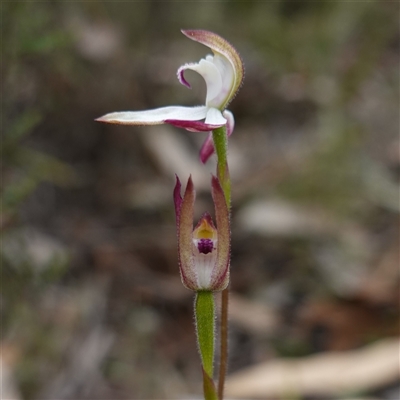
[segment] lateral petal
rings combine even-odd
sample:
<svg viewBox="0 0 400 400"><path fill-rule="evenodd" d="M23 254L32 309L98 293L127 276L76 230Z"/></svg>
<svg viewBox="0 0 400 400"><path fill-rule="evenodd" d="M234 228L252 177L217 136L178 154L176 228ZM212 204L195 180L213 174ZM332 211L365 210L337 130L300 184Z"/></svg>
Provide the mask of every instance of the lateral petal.
<svg viewBox="0 0 400 400"><path fill-rule="evenodd" d="M186 189L181 204L177 192L180 187L180 183L178 179L177 182L174 193L175 203L178 207L180 202L180 211L178 219L177 217L178 235L178 249L179 259L181 278L184 285L189 289L196 290L197 286L197 279L194 264L192 249L192 236L194 211L195 191L191 177L189 177Z"/></svg>
<svg viewBox="0 0 400 400"><path fill-rule="evenodd" d="M176 220L177 230L178 236L179 238L179 229L180 217L182 202L183 200L181 194L181 183L178 176L176 174L176 183L173 194L175 208Z"/></svg>
<svg viewBox="0 0 400 400"><path fill-rule="evenodd" d="M218 236L217 249L217 260L211 279L211 287L216 288L215 290L221 290L225 289L229 282L230 249L230 223L229 212L222 188L217 177L212 176L212 195L215 207L215 212Z"/></svg>
<svg viewBox="0 0 400 400"><path fill-rule="evenodd" d="M153 125L164 124L166 120L187 121L196 121L204 119L206 117L208 108L204 106L187 107L181 106L169 106L154 109L139 111L127 111L110 113L96 119L96 121L115 124L130 125Z"/></svg>

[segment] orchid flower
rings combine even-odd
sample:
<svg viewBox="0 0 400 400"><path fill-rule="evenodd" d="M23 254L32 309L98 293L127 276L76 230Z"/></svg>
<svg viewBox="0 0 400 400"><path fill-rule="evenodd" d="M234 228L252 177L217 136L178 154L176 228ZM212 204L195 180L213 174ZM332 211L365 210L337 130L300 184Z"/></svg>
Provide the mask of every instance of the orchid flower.
<svg viewBox="0 0 400 400"><path fill-rule="evenodd" d="M229 281L230 247L230 229L229 212L221 186L217 178L212 175L212 195L214 203L217 227L214 226L211 216L207 213L203 215L193 231L193 222L195 195L195 191L191 177L189 177L186 189L182 199L181 194L181 184L177 176L174 192L174 197L178 238L179 265L182 282L186 288L196 291L219 291L225 289Z"/></svg>
<svg viewBox="0 0 400 400"><path fill-rule="evenodd" d="M116 124L131 125L147 125L170 124L194 132L208 132L226 125L226 135L231 136L234 125L234 119L232 113L225 108L234 97L241 85L244 74L244 68L239 55L233 46L217 34L203 30L182 30L182 33L191 39L207 46L212 50L213 55L208 55L197 63L189 63L180 67L177 72L179 82L190 89L190 85L185 78L184 72L188 69L198 72L205 79L207 91L205 104L193 107L177 106L170 106L141 111L126 111L109 113L97 119L97 121ZM205 163L214 151L211 132L200 150L200 160Z"/></svg>

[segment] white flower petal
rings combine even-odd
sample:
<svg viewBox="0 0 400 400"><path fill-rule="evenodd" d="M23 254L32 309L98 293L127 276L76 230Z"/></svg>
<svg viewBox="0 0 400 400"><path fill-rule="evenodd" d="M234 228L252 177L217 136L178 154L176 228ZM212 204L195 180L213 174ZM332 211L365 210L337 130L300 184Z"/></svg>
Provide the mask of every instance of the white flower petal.
<svg viewBox="0 0 400 400"><path fill-rule="evenodd" d="M210 98L207 104L208 106L213 107L220 108L222 104L224 104L231 93L235 78L235 73L233 69L231 64L227 58L217 53L213 58L213 63L218 70L222 79L222 83L219 92L215 94L216 95Z"/></svg>
<svg viewBox="0 0 400 400"><path fill-rule="evenodd" d="M195 121L204 119L206 117L208 108L205 106L190 107L176 106L169 106L155 109L140 111L130 111L109 113L97 119L97 121L111 123L127 125L152 125L163 124L165 120Z"/></svg>
<svg viewBox="0 0 400 400"><path fill-rule="evenodd" d="M197 284L200 289L206 290L210 289L210 285L213 272L217 259L217 254L216 249L207 254L200 254L195 244L193 247L193 257L194 255L193 261L196 272Z"/></svg>
<svg viewBox="0 0 400 400"><path fill-rule="evenodd" d="M182 33L186 35L187 37L208 47L214 52L214 59L212 61L219 70L223 80L220 92L217 96L212 98L207 97L207 105L210 107L214 107L222 110L226 108L229 103L233 98L241 85L244 75L244 69L242 61L235 48L227 41L215 33L203 30L182 30ZM208 56L206 59L210 60Z"/></svg>
<svg viewBox="0 0 400 400"><path fill-rule="evenodd" d="M218 125L222 125L226 124L227 121L223 116L220 110L219 110L215 108L209 108L206 115L205 123L207 124Z"/></svg>
<svg viewBox="0 0 400 400"><path fill-rule="evenodd" d="M180 68L189 69L195 71L201 75L205 81L207 89L206 102L207 106L210 101L211 101L218 96L221 91L223 82L222 77L220 71L214 63L212 56L207 56L206 59L201 59L199 63L195 64L188 64Z"/></svg>

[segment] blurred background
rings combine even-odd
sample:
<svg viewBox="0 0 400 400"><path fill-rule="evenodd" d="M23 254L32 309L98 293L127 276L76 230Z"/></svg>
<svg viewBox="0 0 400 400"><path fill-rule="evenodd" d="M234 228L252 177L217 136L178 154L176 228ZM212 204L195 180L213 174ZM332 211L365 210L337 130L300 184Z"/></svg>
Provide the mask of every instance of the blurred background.
<svg viewBox="0 0 400 400"><path fill-rule="evenodd" d="M2 2L2 12L2 286L2 397L9 400L30 399L185 399L201 397L201 378L192 318L193 293L182 287L178 273L174 209L172 198L175 172L184 182L192 172L197 191L196 214L214 210L209 193L210 173L215 169L215 159L202 167L197 154L206 134L186 132L170 126L128 127L99 124L94 119L108 112L145 109L174 104L193 105L204 103L205 83L192 71L186 74L194 89L188 90L176 80L176 69L186 62L196 62L210 52L207 48L184 37L179 29L207 29L222 35L238 49L247 68L244 85L230 106L237 123L228 147L233 189L233 220L230 325L230 360L227 392L230 397L274 399L399 399L398 383L399 271L399 50L398 1L310 2L281 0L272 2L65 2ZM318 371L329 376L318 390L312 382L288 385L272 382L276 362L319 360ZM265 368L269 384L258 392L252 368ZM328 357L339 351L341 364ZM361 371L363 366L371 367L352 378L349 372Z"/></svg>

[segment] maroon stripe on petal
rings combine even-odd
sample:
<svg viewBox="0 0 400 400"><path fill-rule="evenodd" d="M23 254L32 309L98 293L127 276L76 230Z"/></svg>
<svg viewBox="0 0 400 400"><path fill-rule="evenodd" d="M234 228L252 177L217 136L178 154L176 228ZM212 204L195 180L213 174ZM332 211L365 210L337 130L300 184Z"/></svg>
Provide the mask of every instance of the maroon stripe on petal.
<svg viewBox="0 0 400 400"><path fill-rule="evenodd" d="M181 183L177 175L176 176L176 183L173 194L174 202L175 206L175 210L177 227L179 229L180 214L181 210L182 200L183 202L181 195ZM179 235L179 230L178 233Z"/></svg>
<svg viewBox="0 0 400 400"><path fill-rule="evenodd" d="M207 138L203 144L200 151L200 159L203 164L205 164L215 151L213 142L212 133L210 132Z"/></svg>
<svg viewBox="0 0 400 400"><path fill-rule="evenodd" d="M178 69L177 76L180 83L187 87L191 89L191 85L187 81L184 76L184 73L186 69L186 65L184 66L183 66Z"/></svg>
<svg viewBox="0 0 400 400"><path fill-rule="evenodd" d="M214 125L216 124L206 124L205 122L197 121L186 121L170 119L168 119L163 122L174 126L186 129L186 130L196 132L205 132L213 130L225 125L225 124L226 123Z"/></svg>

